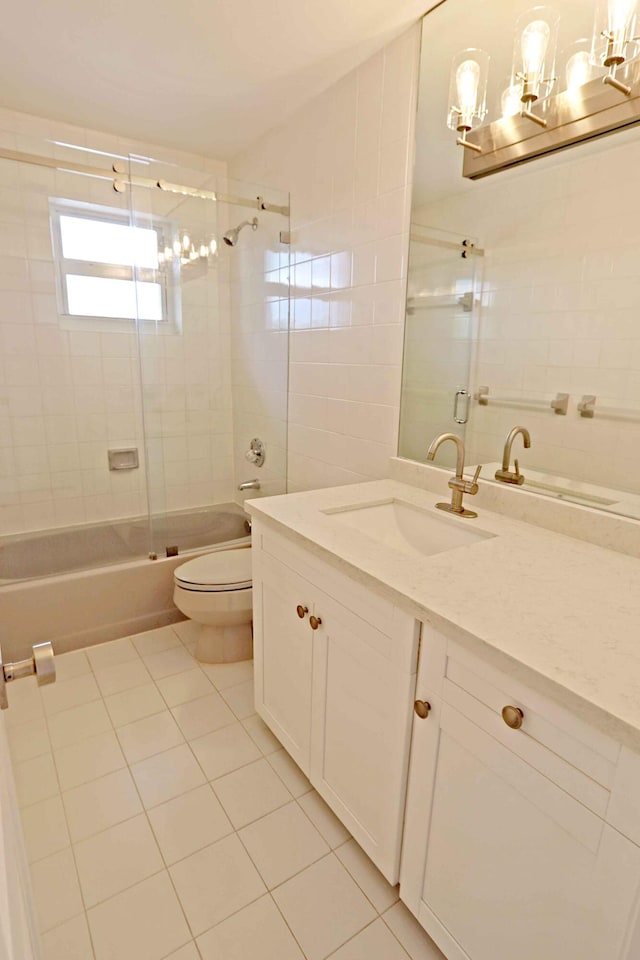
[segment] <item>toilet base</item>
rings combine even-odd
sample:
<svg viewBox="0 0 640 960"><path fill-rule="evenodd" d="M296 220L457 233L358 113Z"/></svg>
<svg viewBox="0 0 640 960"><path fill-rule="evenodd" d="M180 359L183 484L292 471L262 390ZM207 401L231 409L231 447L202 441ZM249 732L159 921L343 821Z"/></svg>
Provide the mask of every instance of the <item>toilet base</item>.
<svg viewBox="0 0 640 960"><path fill-rule="evenodd" d="M247 660L253 657L252 623L243 623L235 626L219 626L201 625L196 645L195 656L198 661L206 663L226 663Z"/></svg>

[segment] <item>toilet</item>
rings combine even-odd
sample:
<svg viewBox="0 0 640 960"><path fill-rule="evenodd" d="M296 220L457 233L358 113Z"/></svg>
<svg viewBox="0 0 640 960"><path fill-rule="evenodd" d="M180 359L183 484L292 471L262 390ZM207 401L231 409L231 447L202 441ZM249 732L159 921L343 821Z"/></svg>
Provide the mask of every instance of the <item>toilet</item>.
<svg viewBox="0 0 640 960"><path fill-rule="evenodd" d="M182 613L200 625L195 655L198 660L207 663L230 662L252 658L252 585L251 552L250 548L238 548L204 555L180 565L174 570L174 603Z"/></svg>

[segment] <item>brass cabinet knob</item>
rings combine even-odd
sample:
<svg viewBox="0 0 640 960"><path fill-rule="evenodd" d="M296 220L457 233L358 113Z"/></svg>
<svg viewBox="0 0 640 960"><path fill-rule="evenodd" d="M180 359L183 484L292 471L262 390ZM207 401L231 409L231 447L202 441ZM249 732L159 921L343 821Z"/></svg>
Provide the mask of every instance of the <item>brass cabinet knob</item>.
<svg viewBox="0 0 640 960"><path fill-rule="evenodd" d="M416 700L414 704L414 710L418 717L422 719L426 719L430 713L431 707L430 703L426 701L420 700Z"/></svg>
<svg viewBox="0 0 640 960"><path fill-rule="evenodd" d="M319 626L320 626L322 622L321 618L313 615L309 617L309 622L312 630L317 630Z"/></svg>
<svg viewBox="0 0 640 960"><path fill-rule="evenodd" d="M511 728L516 730L521 728L524 717L523 711L518 707L507 705L501 710L502 717L505 723Z"/></svg>
<svg viewBox="0 0 640 960"><path fill-rule="evenodd" d="M300 619L304 619L304 618L308 612L308 607L301 605L297 605L296 609L297 615Z"/></svg>

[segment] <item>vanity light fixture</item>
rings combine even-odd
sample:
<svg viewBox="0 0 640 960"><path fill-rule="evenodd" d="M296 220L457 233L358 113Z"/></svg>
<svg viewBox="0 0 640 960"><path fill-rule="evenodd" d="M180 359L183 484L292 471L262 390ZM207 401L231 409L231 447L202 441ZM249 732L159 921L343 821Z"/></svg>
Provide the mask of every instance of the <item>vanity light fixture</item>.
<svg viewBox="0 0 640 960"><path fill-rule="evenodd" d="M452 64L449 97L448 126L460 134L456 141L458 145L478 153L482 153L482 148L467 140L467 134L476 126L482 123L486 115L486 94L488 74L489 57L483 50L472 48L460 52L454 59Z"/></svg>
<svg viewBox="0 0 640 960"><path fill-rule="evenodd" d="M637 10L637 0L598 0L596 11L591 60L596 65L608 68L608 72L603 81L628 97L631 93L631 86L618 78L617 73L622 66L637 57L640 50L635 33Z"/></svg>
<svg viewBox="0 0 640 960"><path fill-rule="evenodd" d="M547 5L534 6L520 18L516 26L512 75L498 87L496 118L487 118L486 101L488 54L471 48L457 55L452 66L449 102L448 126L459 133L457 143L464 147L463 176L474 180L582 142L640 123L640 0L594 0L596 7L594 31L591 39L574 40L564 51L556 74L556 53L559 19L556 12Z"/></svg>

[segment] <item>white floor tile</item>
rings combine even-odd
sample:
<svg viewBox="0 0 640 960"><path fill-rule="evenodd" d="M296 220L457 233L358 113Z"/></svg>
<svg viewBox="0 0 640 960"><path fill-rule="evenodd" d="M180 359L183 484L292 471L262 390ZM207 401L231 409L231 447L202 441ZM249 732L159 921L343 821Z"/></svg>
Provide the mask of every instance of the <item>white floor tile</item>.
<svg viewBox="0 0 640 960"><path fill-rule="evenodd" d="M96 960L162 960L192 939L178 900L166 872L162 872L87 911L93 941Z"/></svg>
<svg viewBox="0 0 640 960"><path fill-rule="evenodd" d="M243 846L235 834L219 841L172 866L170 873L192 930L196 937L259 897L266 892L265 887Z"/></svg>
<svg viewBox="0 0 640 960"><path fill-rule="evenodd" d="M91 667L85 652L81 649L63 654L56 654L55 658L56 672L56 682L62 682L91 672Z"/></svg>
<svg viewBox="0 0 640 960"><path fill-rule="evenodd" d="M9 708L5 713L7 726L12 728L28 722L44 718L44 710L42 702L41 691L34 676L21 679L20 683L14 683L7 686L7 693Z"/></svg>
<svg viewBox="0 0 640 960"><path fill-rule="evenodd" d="M134 764L131 771L145 806L148 809L175 797L205 783L205 778L188 746L182 745Z"/></svg>
<svg viewBox="0 0 640 960"><path fill-rule="evenodd" d="M212 780L222 776L248 763L260 759L261 755L258 749L239 722L228 726L191 741L191 746L208 779Z"/></svg>
<svg viewBox="0 0 640 960"><path fill-rule="evenodd" d="M53 752L61 788L64 791L104 775L125 766L125 760L114 732L107 732Z"/></svg>
<svg viewBox="0 0 640 960"><path fill-rule="evenodd" d="M331 955L330 960L409 960L408 955L382 920L378 919L371 924Z"/></svg>
<svg viewBox="0 0 640 960"><path fill-rule="evenodd" d="M419 923L402 902L398 902L383 914L383 919L409 955L412 960L446 960L446 958Z"/></svg>
<svg viewBox="0 0 640 960"><path fill-rule="evenodd" d="M150 810L148 816L165 860L169 865L176 862L215 842L233 832L233 827L210 785L206 784Z"/></svg>
<svg viewBox="0 0 640 960"><path fill-rule="evenodd" d="M350 836L349 832L316 791L313 790L298 799L298 803L332 849L344 843Z"/></svg>
<svg viewBox="0 0 640 960"><path fill-rule="evenodd" d="M137 651L140 656L145 657L151 654L158 653L182 645L180 640L171 626L166 626L136 635L130 638Z"/></svg>
<svg viewBox="0 0 640 960"><path fill-rule="evenodd" d="M329 853L330 849L313 825L294 801L239 831L239 835L269 889L272 889Z"/></svg>
<svg viewBox="0 0 640 960"><path fill-rule="evenodd" d="M17 763L43 755L50 752L51 748L47 724L44 716L39 719L33 720L10 728L9 746L13 761Z"/></svg>
<svg viewBox="0 0 640 960"><path fill-rule="evenodd" d="M146 816L142 814L76 844L74 850L81 888L86 906L91 907L128 888L163 869L164 865Z"/></svg>
<svg viewBox="0 0 640 960"><path fill-rule="evenodd" d="M165 710L166 704L154 683L147 684L106 697L105 703L113 724L116 728Z"/></svg>
<svg viewBox="0 0 640 960"><path fill-rule="evenodd" d="M255 714L255 706L254 687L253 680L249 680L242 683L222 690L221 692L223 697L236 716L241 720L245 719Z"/></svg>
<svg viewBox="0 0 640 960"><path fill-rule="evenodd" d="M285 750L281 749L268 756L267 760L283 781L294 797L300 797L309 792L312 788L309 780Z"/></svg>
<svg viewBox="0 0 640 960"><path fill-rule="evenodd" d="M198 939L198 946L203 960L267 960L304 960L304 956L270 896L264 896L214 927Z"/></svg>
<svg viewBox="0 0 640 960"><path fill-rule="evenodd" d="M98 671L138 659L138 653L132 643L130 638L124 638L100 644L87 648L86 654L93 670Z"/></svg>
<svg viewBox="0 0 640 960"><path fill-rule="evenodd" d="M143 808L137 791L129 770L124 768L66 792L62 795L72 840L76 842L133 817L142 812Z"/></svg>
<svg viewBox="0 0 640 960"><path fill-rule="evenodd" d="M184 735L188 740L192 740L225 726L236 723L236 717L223 700L219 693L209 685L209 694L174 707L172 712Z"/></svg>
<svg viewBox="0 0 640 960"><path fill-rule="evenodd" d="M265 760L261 759L238 769L216 780L212 784L214 790L235 828L238 829L291 801L291 795L277 775Z"/></svg>
<svg viewBox="0 0 640 960"><path fill-rule="evenodd" d="M41 689L42 704L46 713L50 716L61 711L73 708L100 698L100 691L92 674L86 674L75 678L46 686Z"/></svg>
<svg viewBox="0 0 640 960"><path fill-rule="evenodd" d="M85 914L84 913L41 935L41 939L43 955L43 960L93 960L94 955Z"/></svg>
<svg viewBox="0 0 640 960"><path fill-rule="evenodd" d="M169 707L173 707L207 695L213 693L213 686L199 666L195 668L166 677L157 680L157 685L162 695Z"/></svg>
<svg viewBox="0 0 640 960"><path fill-rule="evenodd" d="M56 749L71 745L89 737L94 736L112 729L111 721L101 698L83 705L59 712L49 717L49 729L52 745Z"/></svg>
<svg viewBox="0 0 640 960"><path fill-rule="evenodd" d="M171 954L166 960L201 960L201 956L196 947L194 940L191 943L180 949L176 952Z"/></svg>
<svg viewBox="0 0 640 960"><path fill-rule="evenodd" d="M351 839L335 851L336 855L380 914L399 900L399 888L389 884L355 840Z"/></svg>
<svg viewBox="0 0 640 960"><path fill-rule="evenodd" d="M263 721L256 713L254 715L242 721L242 725L249 734L264 755L269 755L283 748L280 741L276 738Z"/></svg>
<svg viewBox="0 0 640 960"><path fill-rule="evenodd" d="M30 870L34 898L40 931L44 932L82 913L83 906L71 849L68 848L33 864Z"/></svg>
<svg viewBox="0 0 640 960"><path fill-rule="evenodd" d="M52 754L48 753L14 765L14 771L17 795L20 806L26 806L54 796L59 792L58 780Z"/></svg>
<svg viewBox="0 0 640 960"><path fill-rule="evenodd" d="M183 644L187 645L188 644L196 643L200 633L200 625L192 620L184 620L172 624L172 628L178 636Z"/></svg>
<svg viewBox="0 0 640 960"><path fill-rule="evenodd" d="M27 854L29 863L51 855L69 846L70 842L63 805L60 796L56 795L48 799L32 805L24 809L22 813L22 823Z"/></svg>
<svg viewBox="0 0 640 960"><path fill-rule="evenodd" d="M187 650L180 644L174 648L160 652L151 654L144 657L144 662L152 677L156 680L193 669L195 663L193 658Z"/></svg>
<svg viewBox="0 0 640 960"><path fill-rule="evenodd" d="M95 674L101 693L105 697L141 686L149 683L151 678L142 660L137 659L100 669L96 669Z"/></svg>
<svg viewBox="0 0 640 960"><path fill-rule="evenodd" d="M272 894L286 921L299 943L308 960L322 960L371 922L376 916L375 910L332 853L279 887Z"/></svg>
<svg viewBox="0 0 640 960"><path fill-rule="evenodd" d="M219 691L253 679L253 660L246 660L233 663L211 664L202 663L201 667Z"/></svg>
<svg viewBox="0 0 640 960"><path fill-rule="evenodd" d="M119 728L116 733L128 763L131 764L183 743L184 739L169 710L164 711Z"/></svg>

